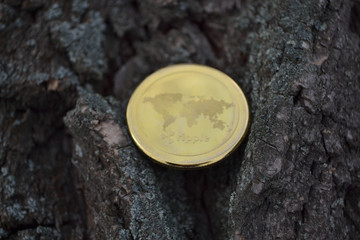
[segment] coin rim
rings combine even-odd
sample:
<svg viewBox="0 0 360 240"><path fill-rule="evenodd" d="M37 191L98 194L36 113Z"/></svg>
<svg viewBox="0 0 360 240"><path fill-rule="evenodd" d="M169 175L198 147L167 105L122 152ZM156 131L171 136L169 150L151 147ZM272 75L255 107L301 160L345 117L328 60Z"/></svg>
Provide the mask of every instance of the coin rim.
<svg viewBox="0 0 360 240"><path fill-rule="evenodd" d="M215 68L203 65L197 64L192 64L185 63L181 64L176 64L165 67L158 70L154 72L145 78L138 86L133 93L128 103L127 108L126 115L129 132L136 145L148 156L153 160L158 163L168 166L178 168L198 168L205 167L211 165L220 161L226 157L230 154L239 146L246 136L249 128L250 122L250 115L248 102L246 97L242 90L234 80L226 74ZM135 112L135 104L136 100L135 97L145 83L152 80L154 84L154 82L159 79L153 77L157 75L163 76L160 74L165 71L169 71L170 68L179 68L183 67L194 67L202 69L206 68L210 70L219 73L230 80L235 87L240 91L240 94L245 102L246 111L246 125L243 133L238 135L239 139L237 140L236 136L236 132L241 130L242 128L234 132L234 137L236 141L230 141L232 136L224 143L217 147L216 152L220 151L216 156L207 158L208 160L197 163L192 163L188 164L184 163L177 163L173 161L168 161L164 159L161 159L161 155L171 155L178 159L184 158L177 155L166 152L162 150L158 151L142 140L144 144L140 143L138 138L141 138L141 136L136 136L136 125L132 119L132 112ZM215 150L211 150L205 154L200 154L207 156L212 153L211 152ZM150 151L145 147L149 145ZM221 151L217 150L221 147ZM233 142L237 143L233 145ZM241 103L241 97L240 100Z"/></svg>

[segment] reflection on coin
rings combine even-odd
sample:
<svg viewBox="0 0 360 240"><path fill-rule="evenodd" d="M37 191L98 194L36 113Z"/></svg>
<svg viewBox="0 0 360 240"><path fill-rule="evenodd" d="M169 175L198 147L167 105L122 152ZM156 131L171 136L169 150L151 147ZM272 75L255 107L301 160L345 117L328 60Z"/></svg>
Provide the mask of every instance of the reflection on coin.
<svg viewBox="0 0 360 240"><path fill-rule="evenodd" d="M169 166L184 168L193 168L206 166L215 163L222 159L235 149L244 138L249 124L249 110L246 97L239 87L230 77L216 69L205 66L193 64L179 64L160 69L146 78L137 88L131 97L127 109L127 120L131 136L142 151L156 161Z"/></svg>

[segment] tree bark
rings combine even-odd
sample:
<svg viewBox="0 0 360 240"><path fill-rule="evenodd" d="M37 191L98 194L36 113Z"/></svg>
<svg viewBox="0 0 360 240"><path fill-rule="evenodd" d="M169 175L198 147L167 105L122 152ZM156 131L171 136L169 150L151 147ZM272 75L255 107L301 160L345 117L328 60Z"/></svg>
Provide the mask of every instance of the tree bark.
<svg viewBox="0 0 360 240"><path fill-rule="evenodd" d="M72 0L62 2L41 0L0 0L0 239L360 239L360 2L347 0L257 1L227 0L218 1L162 0L130 0L116 1ZM136 147L129 136L125 116L127 102L136 86L150 73L164 66L184 62L206 64L224 71L240 85L248 97L251 111L251 126L247 138L233 154L217 165L204 169L189 171L174 170L155 164Z"/></svg>

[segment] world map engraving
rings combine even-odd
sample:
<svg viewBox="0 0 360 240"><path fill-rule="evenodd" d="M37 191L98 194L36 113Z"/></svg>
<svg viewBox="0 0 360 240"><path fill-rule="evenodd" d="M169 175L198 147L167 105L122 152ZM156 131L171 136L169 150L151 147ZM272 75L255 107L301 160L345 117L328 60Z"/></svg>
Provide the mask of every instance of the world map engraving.
<svg viewBox="0 0 360 240"><path fill-rule="evenodd" d="M160 114L164 120L163 125L163 130L166 131L167 127L173 123L179 118L185 118L188 128L198 124L198 118L202 116L210 121L213 127L214 128L222 130L227 126L226 122L218 118L224 111L224 110L234 106L234 103L229 103L223 100L217 100L212 97L196 96L189 96L178 93L162 93L152 97L145 97L143 101L145 103L150 103L156 112Z"/></svg>

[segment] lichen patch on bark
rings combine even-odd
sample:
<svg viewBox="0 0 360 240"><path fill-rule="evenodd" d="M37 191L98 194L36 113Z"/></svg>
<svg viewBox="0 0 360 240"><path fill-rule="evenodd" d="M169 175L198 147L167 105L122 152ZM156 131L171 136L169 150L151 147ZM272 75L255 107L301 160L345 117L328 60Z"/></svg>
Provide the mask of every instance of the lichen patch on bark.
<svg viewBox="0 0 360 240"><path fill-rule="evenodd" d="M95 130L99 132L102 135L105 142L112 146L117 145L123 146L127 144L127 140L118 124L116 123L112 120L105 120L107 121L100 122L95 128Z"/></svg>

